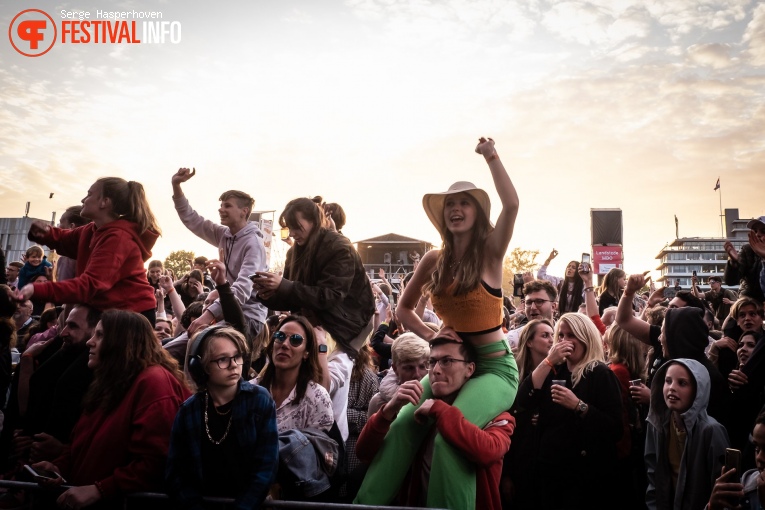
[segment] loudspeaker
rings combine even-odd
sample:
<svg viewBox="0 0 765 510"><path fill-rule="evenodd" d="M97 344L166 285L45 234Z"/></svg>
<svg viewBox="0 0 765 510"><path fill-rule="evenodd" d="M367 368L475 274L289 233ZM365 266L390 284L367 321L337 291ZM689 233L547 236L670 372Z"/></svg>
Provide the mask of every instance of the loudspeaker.
<svg viewBox="0 0 765 510"><path fill-rule="evenodd" d="M591 209L591 245L622 245L622 213L621 209Z"/></svg>

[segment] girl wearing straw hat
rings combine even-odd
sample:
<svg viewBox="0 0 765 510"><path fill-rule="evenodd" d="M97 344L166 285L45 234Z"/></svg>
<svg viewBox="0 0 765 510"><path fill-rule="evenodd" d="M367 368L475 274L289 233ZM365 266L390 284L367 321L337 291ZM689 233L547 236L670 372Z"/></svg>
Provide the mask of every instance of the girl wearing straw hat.
<svg viewBox="0 0 765 510"><path fill-rule="evenodd" d="M466 181L454 183L446 192L427 194L423 197L424 210L443 238L442 248L425 254L400 300L396 313L406 327L426 340L435 336L414 311L422 293L430 293L434 307L444 324L460 333L461 338L475 346L479 355L476 375L462 389L454 404L472 424L483 427L513 404L518 384L518 372L512 353L502 333L502 263L511 238L519 206L518 195L495 149L492 138L480 138L476 150L488 163L502 207L495 226L490 221L490 201L487 192ZM430 428L414 421L415 405L407 405L398 415L385 439L384 445L372 463L355 502L365 504L388 504L393 501L410 464ZM437 435L435 442L428 486L428 507L475 509L476 478L474 465ZM424 390L420 402L433 397L427 377L422 380Z"/></svg>

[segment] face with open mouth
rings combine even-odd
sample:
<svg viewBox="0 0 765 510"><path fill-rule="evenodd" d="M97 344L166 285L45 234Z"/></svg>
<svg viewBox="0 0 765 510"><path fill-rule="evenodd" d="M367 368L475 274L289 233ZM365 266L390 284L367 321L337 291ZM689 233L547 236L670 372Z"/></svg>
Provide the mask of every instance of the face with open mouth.
<svg viewBox="0 0 765 510"><path fill-rule="evenodd" d="M739 308L737 315L737 323L740 328L745 331L761 331L763 323L763 318L759 311L755 305L745 304Z"/></svg>
<svg viewBox="0 0 765 510"><path fill-rule="evenodd" d="M444 211L443 211L446 228L453 233L464 232L469 231L473 226L476 220L477 208L476 203L468 193L459 193L447 196L444 202Z"/></svg>
<svg viewBox="0 0 765 510"><path fill-rule="evenodd" d="M682 413L688 410L691 406L695 397L695 381L686 367L679 363L674 363L668 367L665 377L663 392L664 399L667 406L670 410L678 413Z"/></svg>
<svg viewBox="0 0 765 510"><path fill-rule="evenodd" d="M249 214L249 207L243 207L234 199L227 199L222 201L218 212L219 212L220 221L222 225L230 227L237 225L237 223L243 221Z"/></svg>

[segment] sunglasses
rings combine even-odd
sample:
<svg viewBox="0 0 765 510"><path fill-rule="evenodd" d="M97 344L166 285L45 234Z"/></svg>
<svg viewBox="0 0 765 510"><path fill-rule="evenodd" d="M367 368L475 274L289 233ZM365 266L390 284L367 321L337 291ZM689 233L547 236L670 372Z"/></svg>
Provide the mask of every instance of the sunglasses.
<svg viewBox="0 0 765 510"><path fill-rule="evenodd" d="M304 337L299 334L293 334L288 337L285 333L281 331L277 331L271 336L274 342L282 343L288 338L291 346L295 347L299 347L304 341Z"/></svg>

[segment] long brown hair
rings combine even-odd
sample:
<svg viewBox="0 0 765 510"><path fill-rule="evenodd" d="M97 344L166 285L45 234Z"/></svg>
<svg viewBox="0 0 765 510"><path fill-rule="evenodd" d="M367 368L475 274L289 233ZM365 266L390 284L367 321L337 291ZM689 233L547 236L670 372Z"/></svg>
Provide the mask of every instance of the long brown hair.
<svg viewBox="0 0 765 510"><path fill-rule="evenodd" d="M304 396L309 382L313 381L317 384L321 384L323 373L318 356L318 350L313 328L308 319L303 316L292 314L281 320L275 331L279 331L286 323L292 322L296 322L301 325L305 333L304 337L306 345L306 350L309 354L308 358L300 365L296 387L296 397L292 405L298 405ZM276 369L273 363L274 340L273 335L266 349L266 353L269 361L260 373L258 383L269 390L275 378Z"/></svg>
<svg viewBox="0 0 765 510"><path fill-rule="evenodd" d="M527 323L520 335L516 357L515 355L519 374L519 381L521 381L536 368L533 364L532 356L528 347L529 342L533 339L540 325L545 324L554 330L554 326L551 320L547 319L534 319Z"/></svg>
<svg viewBox="0 0 765 510"><path fill-rule="evenodd" d="M185 387L186 383L183 373L179 369L178 364L158 342L148 319L142 315L134 312L122 310L107 310L100 316L103 333L98 353L99 362L94 371L94 378L83 400L84 411L91 412L101 408L107 414L116 408L130 389L138 375L147 368L157 365L164 367Z"/></svg>
<svg viewBox="0 0 765 510"><path fill-rule="evenodd" d="M365 370L369 369L373 369L374 366L372 362L371 349L370 344L366 343L358 350L354 363L351 375L351 381L362 381Z"/></svg>
<svg viewBox="0 0 765 510"><path fill-rule="evenodd" d="M616 363L625 365L629 371L631 379L639 379L643 377L645 366L645 354L642 347L642 342L615 323L607 329L604 339L609 350L609 363Z"/></svg>
<svg viewBox="0 0 765 510"><path fill-rule="evenodd" d="M297 198L287 204L279 219L279 223L282 228L300 229L297 213L301 214L304 219L313 225L313 230L304 246L293 245L288 253L285 269L285 277L292 281L308 282L312 281L312 263L318 251L320 238L327 232L329 225L325 215L316 202L308 198Z"/></svg>
<svg viewBox="0 0 765 510"><path fill-rule="evenodd" d="M104 177L95 182L101 186L101 197L111 199L113 213L117 218L124 219L137 224L141 234L148 230L161 234L160 228L151 210L145 195L144 189L140 182L129 181L116 177Z"/></svg>
<svg viewBox="0 0 765 510"><path fill-rule="evenodd" d="M454 274L454 287L453 296L465 294L474 289L481 283L481 276L484 259L484 252L486 240L493 229L485 213L478 202L466 192L467 197L473 204L476 210L476 219L471 232L472 236L466 252L460 260ZM453 256L454 244L453 234L445 227L440 233L442 238L442 246L438 256L437 263L430 282L426 283L423 290L431 294L441 294L452 284L452 270L449 266Z"/></svg>
<svg viewBox="0 0 765 510"><path fill-rule="evenodd" d="M621 289L619 287L618 280L622 277L626 275L625 271L618 268L612 268L606 275L603 280L599 290L601 296L607 293L615 298L619 298Z"/></svg>

